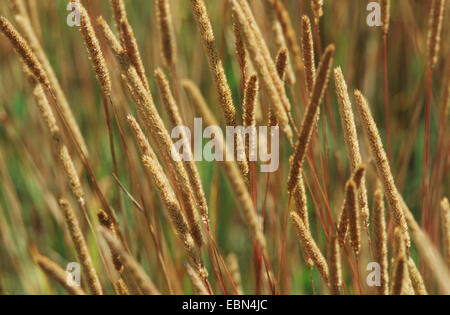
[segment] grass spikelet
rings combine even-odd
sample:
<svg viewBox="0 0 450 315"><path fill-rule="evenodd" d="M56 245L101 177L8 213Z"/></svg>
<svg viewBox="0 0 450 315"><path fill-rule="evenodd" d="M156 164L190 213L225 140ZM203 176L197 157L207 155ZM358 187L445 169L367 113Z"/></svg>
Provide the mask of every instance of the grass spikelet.
<svg viewBox="0 0 450 315"><path fill-rule="evenodd" d="M130 293L123 279L121 278L119 278L116 282L115 284L116 290L120 295L130 295Z"/></svg>
<svg viewBox="0 0 450 315"><path fill-rule="evenodd" d="M355 91L355 97L362 123L369 141L370 150L375 162L377 173L381 182L392 214L396 225L403 229L409 245L409 237L407 234L408 228L403 211L400 204L399 197L390 168L388 160L377 128L367 103L360 91Z"/></svg>
<svg viewBox="0 0 450 315"><path fill-rule="evenodd" d="M247 224L249 226L251 235L254 241L259 245L263 253L266 245L265 237L261 227L260 221L244 179L239 174L240 172L236 164L232 161L224 161L222 164L225 170L225 175L226 175L235 198L243 213ZM188 93L190 94L194 105L202 115L203 119L208 126L218 126L218 124L208 107L200 91L196 85L189 81L183 81L183 85ZM223 133L217 139L223 153L226 157L226 148Z"/></svg>
<svg viewBox="0 0 450 315"><path fill-rule="evenodd" d="M440 207L441 205L441 215L442 237L442 241L444 252L444 257L448 267L450 268L450 209L449 202L447 198L444 198L441 202Z"/></svg>
<svg viewBox="0 0 450 315"><path fill-rule="evenodd" d="M85 8L79 3L80 21L80 25L79 29L83 36L84 42L86 46L91 61L98 80L100 84L105 95L111 95L111 83L108 70L106 64L101 48L93 27L92 26L89 15Z"/></svg>
<svg viewBox="0 0 450 315"><path fill-rule="evenodd" d="M225 117L226 126L237 126L236 111L233 102L231 91L225 75L225 72L222 61L220 59L215 46L215 39L211 23L203 0L190 0L197 26L201 36L203 45L207 58L210 70L219 98L219 102ZM238 159L238 163L240 170L244 177L248 172L248 166L247 161L244 156L242 133L237 133L235 136L236 147L235 145L235 154L239 154Z"/></svg>
<svg viewBox="0 0 450 315"><path fill-rule="evenodd" d="M288 46L292 54L297 75L303 72L304 66L302 62L301 50L298 42L297 37L288 12L282 1L276 0L274 2L274 8L281 26Z"/></svg>
<svg viewBox="0 0 450 315"><path fill-rule="evenodd" d="M310 20L305 14L302 18L302 50L303 60L305 71L307 90L308 97L312 91L314 84L316 73L315 60L314 45L312 32Z"/></svg>
<svg viewBox="0 0 450 315"><path fill-rule="evenodd" d="M128 116L127 119L130 126L133 131L142 154L143 163L147 170L150 174L159 194L167 209L169 216L178 236L182 242L185 250L188 256L191 260L197 271L203 278L207 278L207 273L203 266L201 257L195 245L189 229L189 227L185 217L181 210L175 194L169 182L165 173L149 143L138 123L132 116Z"/></svg>
<svg viewBox="0 0 450 315"><path fill-rule="evenodd" d="M191 147L190 141L182 129L181 137L185 144L184 148L189 152L183 152L189 156L188 159L184 163L191 184L193 189L197 204L199 208L199 213L206 222L208 219L208 208L199 173L196 165L193 159L192 151L186 149ZM180 126L185 126L179 112L178 107L171 91L170 86L164 74L161 69L156 69L155 74L156 80L160 95L169 115L169 119L173 127Z"/></svg>
<svg viewBox="0 0 450 315"><path fill-rule="evenodd" d="M290 215L293 222L297 230L299 240L303 248L308 251L308 256L312 259L325 283L328 285L329 281L329 272L328 265L324 257L310 233L307 229L301 218L295 212L291 212Z"/></svg>
<svg viewBox="0 0 450 315"><path fill-rule="evenodd" d="M196 293L199 295L209 295L209 293L202 280L194 269L195 268L192 268L190 264L187 263L185 264L187 273L191 281Z"/></svg>
<svg viewBox="0 0 450 315"><path fill-rule="evenodd" d="M276 67L278 76L283 80L285 79L286 72L288 64L288 53L286 48L281 48L277 54L276 61Z"/></svg>
<svg viewBox="0 0 450 315"><path fill-rule="evenodd" d="M52 143L55 150L56 157L60 164L66 176L73 194L81 205L85 205L85 193L83 189L72 159L66 146L64 143L59 127L57 125L56 120L44 91L41 85L36 82L38 81L31 80L34 86L33 93L42 118L46 126L50 133L52 139Z"/></svg>
<svg viewBox="0 0 450 315"><path fill-rule="evenodd" d="M440 48L441 34L443 19L445 4L446 0L432 0L431 5L427 37L428 57L429 67L432 68L436 65Z"/></svg>
<svg viewBox="0 0 450 315"><path fill-rule="evenodd" d="M346 183L346 194L345 198L346 202L346 210L348 214L350 241L353 250L356 255L358 255L360 250L361 244L360 227L359 223L360 219L358 208L357 190L355 182L351 180Z"/></svg>
<svg viewBox="0 0 450 315"><path fill-rule="evenodd" d="M120 30L122 37L121 36L122 42L122 46L125 50L127 54L130 61L135 68L146 90L150 91L148 80L146 76L145 69L139 50L135 36L132 28L127 19L122 18L120 22Z"/></svg>
<svg viewBox="0 0 450 315"><path fill-rule="evenodd" d="M282 80L278 76L276 69L275 63L271 56L268 48L261 31L256 22L255 18L249 5L247 0L230 0L235 8L234 11L236 14L238 10L240 12L244 15L244 20L239 19L242 24L241 30L243 26L244 28L245 38L248 32L245 27L248 27L249 31L253 33L254 41L258 48L259 52L264 60L264 65L267 69L270 76L273 84L279 96L281 102L286 112L289 113L291 109L291 105L289 100L286 94L285 87Z"/></svg>
<svg viewBox="0 0 450 315"><path fill-rule="evenodd" d="M319 107L328 83L329 75L332 66L335 49L334 45L329 45L326 49L322 57L318 70L314 86L308 106L302 122L298 141L297 142L294 153L288 180L288 192L292 193L296 183L298 175L302 168L302 166L314 128L317 124L319 113Z"/></svg>
<svg viewBox="0 0 450 315"><path fill-rule="evenodd" d="M247 71L247 61L245 48L241 33L239 29L239 27L236 21L235 20L235 15L232 15L233 19L233 31L235 38L235 45L237 60L238 63L244 78Z"/></svg>
<svg viewBox="0 0 450 315"><path fill-rule="evenodd" d="M56 263L45 256L39 254L35 254L34 259L37 265L50 277L59 283L69 294L74 295L85 295L85 293L80 287L68 285L66 280L67 276L66 271L62 268Z"/></svg>
<svg viewBox="0 0 450 315"><path fill-rule="evenodd" d="M374 254L375 261L380 265L381 269L381 285L377 288L378 294L383 295L389 295L388 279L389 275L388 270L388 260L387 237L385 214L384 198L383 193L381 189L376 189L373 200L373 216L372 220L373 224Z"/></svg>
<svg viewBox="0 0 450 315"><path fill-rule="evenodd" d="M84 154L88 157L88 150L85 141L65 95L53 69L34 31L29 19L28 19L22 15L17 15L15 19L23 33L24 37L40 62L45 72L48 76L48 79L53 90L54 91L57 102L56 106L60 107L60 111L73 133ZM17 1L18 3L22 3L22 1Z"/></svg>
<svg viewBox="0 0 450 315"><path fill-rule="evenodd" d="M330 281L330 290L332 295L340 295L341 293L340 288L342 284L342 269L341 260L340 247L338 238L334 235L330 240L330 244L328 256L329 273Z"/></svg>
<svg viewBox="0 0 450 315"><path fill-rule="evenodd" d="M162 49L162 56L166 67L170 69L176 64L177 50L173 25L172 17L170 7L170 0L156 0L156 11L157 13L159 30Z"/></svg>
<svg viewBox="0 0 450 315"><path fill-rule="evenodd" d="M96 271L93 265L92 260L87 247L77 219L69 203L64 199L59 199L59 206L63 212L66 224L68 228L74 245L76 250L77 256L81 264L84 273L87 279L90 290L93 294L98 295L102 295L102 290L98 276Z"/></svg>
<svg viewBox="0 0 450 315"><path fill-rule="evenodd" d="M236 114L232 99L231 92L225 74L222 62L219 57L215 45L215 39L211 23L203 0L190 0L195 19L202 38L203 46L204 46L210 69L219 97L219 101L225 116L225 121L228 126L236 126Z"/></svg>
<svg viewBox="0 0 450 315"><path fill-rule="evenodd" d="M111 249L118 253L122 260L125 268L133 277L142 293L146 295L160 295L159 291L140 265L125 249L120 242L114 236L110 231L100 226L100 231L106 241Z"/></svg>
<svg viewBox="0 0 450 315"><path fill-rule="evenodd" d="M317 25L320 19L323 15L323 0L311 0L311 8L315 22Z"/></svg>
<svg viewBox="0 0 450 315"><path fill-rule="evenodd" d="M238 259L234 253L230 253L227 257L226 261L228 266L229 271L231 275L231 277L239 295L242 295L243 293L241 278L241 276Z"/></svg>
<svg viewBox="0 0 450 315"><path fill-rule="evenodd" d="M203 238L199 224L197 211L193 197L193 193L188 176L177 150L172 150L173 146L172 140L156 108L152 97L150 93L146 91L134 67L127 68L127 76L131 85L128 85L128 89L134 100L147 129L150 133L159 149L161 154L167 158L173 168L175 178L178 184L184 210L186 214L192 235L199 249L203 243Z"/></svg>
<svg viewBox="0 0 450 315"><path fill-rule="evenodd" d="M259 88L258 78L256 74L254 74L249 77L246 84L244 93L243 110L243 126L245 130L249 127L253 127L256 128L256 110L257 100ZM247 158L250 159L250 152L249 148L250 144L250 136L256 137L255 130L256 129L252 129L251 134L245 133L245 150ZM256 144L254 141L252 149L254 153L256 149Z"/></svg>
<svg viewBox="0 0 450 315"><path fill-rule="evenodd" d="M420 273L414 261L411 257L409 257L407 262L408 266L408 270L411 281L414 291L416 295L426 295L428 294L424 284L424 282Z"/></svg>
<svg viewBox="0 0 450 315"><path fill-rule="evenodd" d="M339 103L339 108L347 151L350 161L352 172L355 172L362 160L360 152L356 128L354 117L348 92L346 83L340 67L334 69L334 73L336 91ZM363 222L367 225L369 221L369 212L367 198L367 194L364 175L361 178L361 182L358 186L358 195L359 205Z"/></svg>
<svg viewBox="0 0 450 315"><path fill-rule="evenodd" d="M278 51L280 51L287 48L286 40L284 35L283 30L276 14L274 4L274 0L263 0L265 11L272 26L272 32ZM296 82L296 78L290 61L289 54L287 54L287 59L286 74L283 78L283 80L286 79L286 84L293 86Z"/></svg>
<svg viewBox="0 0 450 315"><path fill-rule="evenodd" d="M389 31L390 15L390 0L380 0L381 10L381 17L383 29L383 33L386 37Z"/></svg>
<svg viewBox="0 0 450 315"><path fill-rule="evenodd" d="M33 75L43 86L52 91L52 89L47 75L41 64L36 56L30 48L28 44L11 23L4 17L0 15L0 29L3 33L8 39L23 62L29 69Z"/></svg>
<svg viewBox="0 0 450 315"><path fill-rule="evenodd" d="M289 126L289 122L287 114L276 88L275 88L269 71L267 68L266 63L257 44L255 37L248 24L248 21L237 3L233 0L233 11L237 21L244 36L243 37L250 55L251 59L257 70L263 85L262 85L271 101L273 112L276 116L280 124L280 128L289 140L292 141L293 136L291 127Z"/></svg>
<svg viewBox="0 0 450 315"><path fill-rule="evenodd" d="M393 253L393 257L394 261L393 268L394 272L392 278L392 288L391 295L404 295L408 293L408 282L410 281L409 276L406 254L406 248L405 244L406 242L405 235L401 227L396 227L394 234Z"/></svg>
<svg viewBox="0 0 450 315"><path fill-rule="evenodd" d="M117 238L117 234L115 230L114 225L111 219L106 212L100 209L97 212L97 216L100 224L107 229ZM120 273L122 273L123 269L123 265L120 256L111 249L111 255L114 266L116 270Z"/></svg>

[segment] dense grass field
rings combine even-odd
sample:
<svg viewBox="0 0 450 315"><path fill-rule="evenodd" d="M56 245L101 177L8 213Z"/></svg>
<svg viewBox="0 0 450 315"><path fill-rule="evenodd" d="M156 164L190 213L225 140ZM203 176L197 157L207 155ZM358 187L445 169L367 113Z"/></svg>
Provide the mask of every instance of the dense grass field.
<svg viewBox="0 0 450 315"><path fill-rule="evenodd" d="M449 204L450 130L448 126L450 106L450 5L444 0L421 1L287 0L79 0L68 10L69 0L6 0L0 2L0 280L0 294L427 294L450 294L450 213ZM171 150L173 126L184 125L193 131L184 144L198 142L202 151L210 139L194 134L194 118L202 117L204 128L217 124L225 134L225 126L271 126L280 132L277 138L258 137L258 145L266 147L277 141L272 157L279 156L279 167L272 172L261 172L262 160L248 161L248 151L243 161L175 161ZM81 264L81 286L69 286L65 268L73 262ZM236 136L237 143L247 137Z"/></svg>

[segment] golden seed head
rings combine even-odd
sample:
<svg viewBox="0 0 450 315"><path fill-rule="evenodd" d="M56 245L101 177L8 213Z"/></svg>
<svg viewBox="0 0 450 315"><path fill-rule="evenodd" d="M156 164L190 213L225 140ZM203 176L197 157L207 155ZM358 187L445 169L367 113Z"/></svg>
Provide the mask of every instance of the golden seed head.
<svg viewBox="0 0 450 315"><path fill-rule="evenodd" d="M107 95L111 95L111 83L109 74L103 54L97 37L94 29L91 23L89 15L85 8L79 3L80 11L80 30L83 36L84 41L90 57L95 73L104 93Z"/></svg>
<svg viewBox="0 0 450 315"><path fill-rule="evenodd" d="M381 17L383 28L383 33L385 36L387 35L389 30L390 16L390 0L380 0L381 10Z"/></svg>
<svg viewBox="0 0 450 315"><path fill-rule="evenodd" d="M437 62L440 47L441 35L443 20L445 4L446 0L432 0L429 18L429 22L427 38L428 56L428 61L431 68L435 66Z"/></svg>
<svg viewBox="0 0 450 315"><path fill-rule="evenodd" d="M311 9L313 14L314 20L314 21L317 25L320 19L323 15L323 0L311 0Z"/></svg>
<svg viewBox="0 0 450 315"><path fill-rule="evenodd" d="M319 107L328 84L329 75L332 67L335 48L333 44L330 44L325 50L319 66L310 101L303 119L297 144L293 156L288 181L288 192L292 193L296 184L298 175L301 169L314 127L317 123L319 114Z"/></svg>
<svg viewBox="0 0 450 315"><path fill-rule="evenodd" d="M314 45L312 32L310 20L305 14L302 18L302 45L303 61L305 69L306 80L307 88L307 92L308 96L312 91L314 84L316 73L315 60Z"/></svg>
<svg viewBox="0 0 450 315"><path fill-rule="evenodd" d="M170 10L170 0L156 0L156 10L158 19L158 23L162 48L162 54L165 65L169 68L173 67L176 62L177 53L176 46L175 36L173 26L172 16Z"/></svg>
<svg viewBox="0 0 450 315"><path fill-rule="evenodd" d="M284 80L288 63L288 53L286 48L281 48L277 54L276 61L276 66L278 75L280 79Z"/></svg>
<svg viewBox="0 0 450 315"><path fill-rule="evenodd" d="M35 77L43 86L52 91L52 89L47 75L41 64L36 56L30 48L28 44L11 23L4 17L0 15L0 29L8 39L11 43L19 56L23 62L23 63L27 65L31 72Z"/></svg>
<svg viewBox="0 0 450 315"><path fill-rule="evenodd" d="M313 261L324 281L328 284L329 282L329 272L328 265L324 257L310 233L306 228L306 227L302 220L298 214L294 212L290 212L290 216L297 230L298 236L303 249L307 251L307 254Z"/></svg>

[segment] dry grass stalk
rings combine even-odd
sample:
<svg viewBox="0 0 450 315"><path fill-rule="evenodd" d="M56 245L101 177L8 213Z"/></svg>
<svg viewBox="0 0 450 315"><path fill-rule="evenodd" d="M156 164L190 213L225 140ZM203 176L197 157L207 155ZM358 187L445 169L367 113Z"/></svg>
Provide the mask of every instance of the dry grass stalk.
<svg viewBox="0 0 450 315"><path fill-rule="evenodd" d="M210 70L219 98L219 102L225 117L225 122L227 126L236 126L237 124L235 107L233 103L231 90L228 84L222 62L217 52L213 29L203 0L190 0L197 26L201 36L203 45L207 58ZM238 153L237 160L240 170L244 177L248 172L248 166L247 161L244 155L242 134L238 132L235 136L236 147L235 145L235 155Z"/></svg>
<svg viewBox="0 0 450 315"><path fill-rule="evenodd" d="M83 235L77 219L69 203L64 199L59 199L59 205L64 215L65 220L69 230L72 240L74 244L78 259L80 262L84 273L87 279L90 290L92 294L98 295L102 295L102 290L100 282L97 273L95 269L90 255Z"/></svg>
<svg viewBox="0 0 450 315"><path fill-rule="evenodd" d="M182 152L188 155L188 159L184 163L191 184L194 191L194 195L199 209L199 212L205 222L208 220L208 208L199 173L192 154L192 150L188 150L185 148L191 148L190 140L182 128L181 136L184 143L184 148L189 152ZM161 69L156 69L155 74L156 80L160 95L169 115L169 119L171 123L172 127L181 126L185 125L179 112L178 107L171 91L170 86L164 74Z"/></svg>
<svg viewBox="0 0 450 315"><path fill-rule="evenodd" d="M239 29L238 23L235 21L235 17L236 16L232 15L233 19L233 31L235 38L235 47L236 51L237 61L245 79L245 75L247 72L247 66L248 68L245 48L241 33Z"/></svg>
<svg viewBox="0 0 450 315"><path fill-rule="evenodd" d="M126 15L126 10L123 0L110 0L113 11L114 18L116 25L117 28L120 29L120 24L122 19L126 18L127 14Z"/></svg>
<svg viewBox="0 0 450 315"><path fill-rule="evenodd" d="M360 152L356 128L354 117L348 92L346 83L340 67L334 69L335 85L339 103L339 110L341 118L343 131L344 131L344 137L351 166L351 171L354 172L361 163L362 160ZM369 211L368 207L366 186L364 177L362 177L358 193L359 206L363 222L367 225L369 222Z"/></svg>
<svg viewBox="0 0 450 315"><path fill-rule="evenodd" d="M308 97L312 91L314 84L316 73L315 60L314 45L312 32L310 20L305 14L302 18L302 49L303 61L305 69L306 83Z"/></svg>
<svg viewBox="0 0 450 315"><path fill-rule="evenodd" d="M136 104L138 112L143 120L148 131L152 136L155 144L158 146L160 152L170 164L173 170L174 179L178 185L183 207L186 214L192 235L199 249L203 243L203 237L200 228L197 209L193 198L194 194L181 158L176 150L172 150L173 146L172 140L155 106L152 95L144 88L135 68L131 66L126 71L129 84L128 89Z"/></svg>
<svg viewBox="0 0 450 315"><path fill-rule="evenodd" d="M423 280L421 275L414 261L410 256L407 262L409 274L413 288L416 295L426 295L428 294Z"/></svg>
<svg viewBox="0 0 450 315"><path fill-rule="evenodd" d="M106 64L101 48L93 27L92 26L89 15L85 8L79 3L80 21L80 25L79 29L83 36L84 41L91 61L98 80L100 84L105 95L111 95L111 83L108 70Z"/></svg>
<svg viewBox="0 0 450 315"><path fill-rule="evenodd" d="M166 67L170 69L176 64L177 54L177 50L173 25L172 17L170 7L170 0L157 0L155 3L158 20L158 24L159 28L161 44L162 48L162 56Z"/></svg>
<svg viewBox="0 0 450 315"><path fill-rule="evenodd" d="M322 16L323 16L323 0L311 0L311 8L314 19L314 23L317 24Z"/></svg>
<svg viewBox="0 0 450 315"><path fill-rule="evenodd" d="M53 90L57 101L55 105L60 107L60 111L69 127L72 131L77 142L86 156L88 155L88 150L85 141L75 118L65 95L61 87L53 69L34 31L29 19L21 15L17 15L15 19L31 49L35 53L43 68L48 76L48 79Z"/></svg>
<svg viewBox="0 0 450 315"><path fill-rule="evenodd" d="M19 33L11 23L4 17L0 15L0 29L12 44L15 50L23 62L29 69L33 75L36 79L40 83L50 91L52 90L48 77L46 73L38 59L25 40Z"/></svg>
<svg viewBox="0 0 450 315"><path fill-rule="evenodd" d="M439 51L440 47L441 35L445 4L446 0L432 0L429 18L429 26L427 37L428 57L429 67L432 68L436 65L438 58Z"/></svg>
<svg viewBox="0 0 450 315"><path fill-rule="evenodd" d="M329 281L329 271L327 262L310 233L307 229L305 225L299 215L295 212L291 212L290 215L293 222L296 228L298 234L299 240L303 248L307 251L308 255L313 261L325 283L328 285Z"/></svg>
<svg viewBox="0 0 450 315"><path fill-rule="evenodd" d="M187 263L185 264L187 273L192 283L196 293L199 295L209 295L209 293L202 280L199 276L197 272L192 268L190 264Z"/></svg>
<svg viewBox="0 0 450 315"><path fill-rule="evenodd" d="M329 45L324 52L318 70L317 77L315 81L313 90L302 123L298 140L295 149L288 180L288 192L292 193L295 187L298 176L302 168L303 163L314 128L317 123L320 110L320 104L327 86L330 72L332 66L335 49L334 45Z"/></svg>
<svg viewBox="0 0 450 315"><path fill-rule="evenodd" d="M383 29L383 33L386 37L389 31L390 15L390 0L380 0L381 10L381 17Z"/></svg>
<svg viewBox="0 0 450 315"><path fill-rule="evenodd" d="M34 259L37 265L50 277L59 283L69 294L74 295L85 295L85 292L80 288L82 287L68 285L66 280L67 278L67 272L56 263L47 257L40 254L35 254Z"/></svg>
<svg viewBox="0 0 450 315"><path fill-rule="evenodd" d="M300 173L298 179L297 185L294 194L295 211L302 220L304 224L306 229L310 232L309 217L308 215L307 200L302 173ZM302 254L308 268L312 268L314 266L314 262L308 255L308 251L304 248L302 242L301 244L302 250Z"/></svg>
<svg viewBox="0 0 450 315"><path fill-rule="evenodd" d="M289 48L292 54L296 72L298 76L303 72L304 66L302 60L301 50L299 44L297 40L297 36L295 32L288 12L282 1L275 0L274 5L275 11L283 31L286 40Z"/></svg>
<svg viewBox="0 0 450 315"><path fill-rule="evenodd" d="M111 232L114 236L115 237L117 237L117 233L115 229L114 225L111 219L106 212L101 209L100 208L97 212L97 216L100 224ZM116 270L120 273L122 273L123 269L123 264L121 260L120 256L111 249L111 255L114 266Z"/></svg>
<svg viewBox="0 0 450 315"><path fill-rule="evenodd" d="M383 148L383 145L374 120L371 114L366 100L360 91L355 91L355 97L362 123L369 141L370 150L375 162L377 173L381 181L392 215L397 226L401 227L405 234L408 244L409 242L408 227L406 223L405 216L400 204L399 195L397 191L386 154Z"/></svg>
<svg viewBox="0 0 450 315"><path fill-rule="evenodd" d="M393 253L393 261L394 259L393 268L392 284L391 295L404 295L408 294L409 288L409 282L410 282L407 262L406 251L406 245L405 247L406 240L405 235L401 227L396 227L394 234Z"/></svg>
<svg viewBox="0 0 450 315"><path fill-rule="evenodd" d="M231 0L235 14L237 9L239 11L244 15L245 24L242 24L243 22L240 17L241 30L244 26L245 37L249 37L248 32L245 27L249 27L249 31L253 33L254 40L264 60L263 64L267 69L272 81L272 83L276 89L280 100L286 112L289 113L291 109L291 105L289 100L286 94L285 87L282 80L279 77L277 73L276 68L274 61L271 56L261 31L257 24L253 14L247 0ZM256 66L256 62L254 65Z"/></svg>
<svg viewBox="0 0 450 315"><path fill-rule="evenodd" d="M122 19L120 25L121 32L123 41L122 46L124 47L129 59L135 68L143 84L147 91L150 91L150 89L146 75L144 66L133 30L127 19Z"/></svg>
<svg viewBox="0 0 450 315"><path fill-rule="evenodd" d="M341 257L339 241L335 234L330 241L330 246L328 254L329 275L330 279L330 290L332 295L340 295L341 293L340 288L342 284L342 270Z"/></svg>
<svg viewBox="0 0 450 315"><path fill-rule="evenodd" d="M125 268L132 276L135 280L139 288L143 294L148 295L159 295L161 294L152 281L145 272L141 266L125 249L117 238L108 230L100 226L100 231L103 236L111 249L118 253L122 260Z"/></svg>
<svg viewBox="0 0 450 315"><path fill-rule="evenodd" d="M233 10L236 22L238 23L248 50L249 54L263 84L263 87L270 99L273 112L276 116L280 124L280 128L289 140L292 141L293 134L289 122L287 114L276 88L274 86L273 81L257 43L255 37L248 24L248 21L237 3L233 0Z"/></svg>
<svg viewBox="0 0 450 315"><path fill-rule="evenodd" d="M231 277L236 288L238 294L241 295L243 294L243 290L242 285L241 276L238 259L234 253L230 253L227 257L226 261L228 266L229 271L231 275Z"/></svg>
<svg viewBox="0 0 450 315"><path fill-rule="evenodd" d="M250 136L256 138L256 110L259 88L258 78L256 74L254 74L249 77L245 86L243 106L243 125L244 129L251 127L255 128L251 130L251 135L247 133L245 135L245 152L248 159L250 159L250 152L249 148L250 144ZM257 148L257 145L255 140L252 149L254 153Z"/></svg>
<svg viewBox="0 0 450 315"><path fill-rule="evenodd" d="M352 206L350 201L354 198L349 195L354 193L353 192L350 186L346 184L345 189L345 194L342 208L337 227L337 232L339 240L343 246L345 242L347 231L349 228L349 207ZM365 164L361 164L352 175L351 179L355 184L358 190L361 184L361 181L365 173Z"/></svg>
<svg viewBox="0 0 450 315"><path fill-rule="evenodd" d="M389 282L388 262L387 235L385 213L384 198L383 193L381 189L377 189L375 192L373 202L373 216L372 220L373 224L374 256L376 262L380 265L381 271L381 285L376 289L380 295L388 295L389 293L388 280Z"/></svg>
<svg viewBox="0 0 450 315"><path fill-rule="evenodd" d="M345 198L346 202L346 206L345 208L348 214L350 241L352 248L355 254L358 255L360 250L361 245L360 226L359 221L360 223L360 218L358 208L357 190L355 182L353 180L349 180L346 185L346 194Z"/></svg>
<svg viewBox="0 0 450 315"><path fill-rule="evenodd" d="M240 172L236 164L232 161L224 161L222 164L225 170L225 175L227 176L230 186L239 206L242 210L248 226L249 226L251 235L253 239L262 249L264 251L266 244L265 236L262 230L259 218L244 180L239 174ZM206 125L211 126L219 126L213 115L208 108L206 102L197 86L193 83L187 80L183 81L183 85L190 96L191 96L193 104L201 114ZM225 157L226 155L226 148L223 133L217 137L218 142L218 147L220 147Z"/></svg>
<svg viewBox="0 0 450 315"><path fill-rule="evenodd" d="M50 133L55 154L66 176L73 194L81 205L85 205L85 194L73 162L68 150L64 142L59 128L57 125L56 120L44 91L41 85L30 76L33 87L33 93L42 118L46 126Z"/></svg>
<svg viewBox="0 0 450 315"><path fill-rule="evenodd" d="M283 80L285 79L286 72L288 64L288 53L286 48L281 48L277 54L276 61L276 67L278 76Z"/></svg>
<svg viewBox="0 0 450 315"><path fill-rule="evenodd" d="M287 48L287 44L283 32L283 30L277 16L274 6L274 0L263 0L265 11L272 27L271 29L278 51L282 50ZM290 61L289 55L287 55L287 64L285 80L287 84L293 86L296 82L296 78Z"/></svg>
<svg viewBox="0 0 450 315"><path fill-rule="evenodd" d="M441 205L441 210L442 240L444 256L445 260L447 264L448 268L450 268L450 207L449 202L447 198L444 198L441 202L440 207Z"/></svg>
<svg viewBox="0 0 450 315"><path fill-rule="evenodd" d="M110 28L105 19L101 16L100 15L97 19L97 24L98 24L103 35L107 41L110 47L115 55L119 60L120 64L124 67L128 67L130 62L127 55L125 50L122 46L122 45Z"/></svg>
<svg viewBox="0 0 450 315"><path fill-rule="evenodd" d="M138 47L134 32L129 22L128 22L126 10L123 0L111 0L111 5L113 9L115 23L119 33L120 42L126 53L130 61L135 68L145 88L150 91L148 80L145 73L145 68L143 64L142 59Z"/></svg>
<svg viewBox="0 0 450 315"><path fill-rule="evenodd" d="M166 175L155 154L142 130L137 122L132 116L128 116L128 121L132 130L133 130L142 154L142 159L147 171L150 173L152 180L156 187L161 199L167 208L168 214L180 240L183 244L185 250L192 263L195 267L197 271L203 278L207 278L207 272L203 265L199 251L196 247L187 222L185 217L180 208L178 201Z"/></svg>

